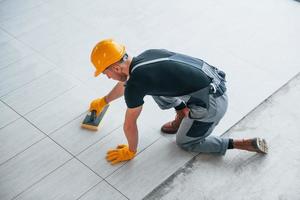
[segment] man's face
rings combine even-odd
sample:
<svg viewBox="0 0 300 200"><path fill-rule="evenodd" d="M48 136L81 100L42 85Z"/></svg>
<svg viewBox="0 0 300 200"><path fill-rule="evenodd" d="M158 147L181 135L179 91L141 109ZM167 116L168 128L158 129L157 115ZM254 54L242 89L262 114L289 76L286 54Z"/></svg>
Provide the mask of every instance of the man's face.
<svg viewBox="0 0 300 200"><path fill-rule="evenodd" d="M111 79L119 81L123 82L127 81L127 75L123 72L122 71L122 67L120 65L116 64L114 65L109 67L105 70L103 71L103 75L104 73L109 79L113 78Z"/></svg>

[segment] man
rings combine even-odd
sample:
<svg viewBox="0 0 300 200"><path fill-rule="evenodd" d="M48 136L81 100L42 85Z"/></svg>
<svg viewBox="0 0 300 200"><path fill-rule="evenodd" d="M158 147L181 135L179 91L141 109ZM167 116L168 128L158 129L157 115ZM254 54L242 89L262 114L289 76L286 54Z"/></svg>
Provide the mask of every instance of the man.
<svg viewBox="0 0 300 200"><path fill-rule="evenodd" d="M176 144L185 150L196 152L212 153L224 155L227 149L238 149L251 151L261 153L267 153L267 145L264 139L257 138L237 140L210 135L215 127L225 114L227 107L227 99L225 81L225 73L218 69L199 59L165 50L157 49L148 50L133 58L126 53L124 46L117 43L111 39L107 39L100 42L95 46L91 54L91 61L96 69L95 76L102 74L119 82L114 87L106 96L93 100L90 105L90 110L96 110L98 115L105 105L124 95L127 107L123 129L129 145L118 145L115 149L108 151L106 159L113 164L123 161L133 159L137 152L138 140L138 133L137 120L142 110L144 95L151 95L154 99L161 109L175 108L176 112L175 120L167 123L162 126L161 131L168 134L176 134Z"/></svg>

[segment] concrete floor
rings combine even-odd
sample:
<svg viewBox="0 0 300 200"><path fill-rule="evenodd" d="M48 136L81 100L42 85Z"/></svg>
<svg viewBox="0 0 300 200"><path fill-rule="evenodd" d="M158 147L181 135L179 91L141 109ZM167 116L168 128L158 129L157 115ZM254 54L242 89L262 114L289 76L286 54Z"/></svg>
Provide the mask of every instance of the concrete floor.
<svg viewBox="0 0 300 200"><path fill-rule="evenodd" d="M149 48L164 48L198 57L222 69L227 73L228 85L228 94L230 101L228 112L213 134L221 135L300 71L299 55L300 3L292 0L259 0L249 1L231 0L174 2L169 0L165 1L116 1L110 2L95 0L1 0L0 5L0 159L0 199L140 199L144 197L193 158L195 154L182 151L174 143L174 136L163 136L159 130L161 124L174 117L174 111L160 111L150 97L146 97L142 115L139 120L139 128L140 140L138 154L133 161L112 166L104 160L106 150L126 141L122 129L125 107L124 100L120 99L112 104L98 132L94 133L81 129L80 124L86 114L89 103L92 99L106 94L115 83L103 77L93 78L94 70L89 61L90 52L95 43L102 39L111 37L124 44L130 54L136 55Z"/></svg>

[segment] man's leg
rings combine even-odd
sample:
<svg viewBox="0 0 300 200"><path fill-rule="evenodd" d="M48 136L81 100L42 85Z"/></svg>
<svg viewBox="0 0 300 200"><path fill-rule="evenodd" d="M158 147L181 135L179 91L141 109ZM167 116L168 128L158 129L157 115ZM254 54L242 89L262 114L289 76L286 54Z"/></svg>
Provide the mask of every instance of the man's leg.
<svg viewBox="0 0 300 200"><path fill-rule="evenodd" d="M181 99L177 97L170 97L156 96L152 96L155 101L159 106L162 110L163 109L175 108L176 112L176 116L174 120L166 123L161 127L161 131L165 133L171 134L175 134L177 131L180 125L183 118L188 115L189 110L186 106L184 101Z"/></svg>
<svg viewBox="0 0 300 200"><path fill-rule="evenodd" d="M188 151L208 153L214 153L222 155L226 153L227 149L234 149L245 150L260 153L268 153L268 148L267 144L265 140L260 138L244 139L234 139L224 138L217 136L209 136L212 132L224 115L226 111L227 107L227 97L228 96L224 95L211 102L210 110L206 118L199 120L192 119L188 117L185 117L182 122L177 133L176 142L180 147ZM217 113L215 115L211 113Z"/></svg>
<svg viewBox="0 0 300 200"><path fill-rule="evenodd" d="M224 155L228 149L228 145L229 139L216 136L210 136L215 127L226 113L228 103L227 102L227 95L225 94L217 98L211 96L209 101L210 105L207 111L205 113L202 109L192 106L191 108L191 112L189 117L184 118L181 124L177 133L176 141L179 146L184 149L188 151L208 153L214 153ZM197 117L197 119L193 119L193 117Z"/></svg>
<svg viewBox="0 0 300 200"><path fill-rule="evenodd" d="M183 119L176 136L176 144L185 150L193 152L212 153L223 155L225 154L227 149L228 149L228 145L229 139L216 136L210 136L213 130L217 123L218 122L206 122L198 121L187 117Z"/></svg>

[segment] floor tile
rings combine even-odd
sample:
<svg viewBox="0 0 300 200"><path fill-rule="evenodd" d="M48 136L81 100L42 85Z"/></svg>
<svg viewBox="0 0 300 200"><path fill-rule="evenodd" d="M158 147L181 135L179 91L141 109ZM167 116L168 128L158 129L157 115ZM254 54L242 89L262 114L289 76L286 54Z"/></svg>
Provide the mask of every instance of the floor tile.
<svg viewBox="0 0 300 200"><path fill-rule="evenodd" d="M74 12L78 11L87 6L93 1L89 0L66 0L62 2L63 1L57 0L52 0L47 2L50 6L56 9L58 9L65 12L67 11L68 12L72 11Z"/></svg>
<svg viewBox="0 0 300 200"><path fill-rule="evenodd" d="M0 198L4 200L10 199L14 197L45 176L52 171L65 162L70 159L70 155L68 154L58 146L54 142L47 138L32 146L28 149L12 159L8 162L0 166L0 185L2 189L0 191Z"/></svg>
<svg viewBox="0 0 300 200"><path fill-rule="evenodd" d="M102 182L89 191L80 198L78 199L81 200L98 200L99 198L99 194L101 194L101 198L105 199L106 200L124 200L128 199L126 198L119 192L112 187L104 181L102 181Z"/></svg>
<svg viewBox="0 0 300 200"><path fill-rule="evenodd" d="M1 45L0 50L1 48L0 55L0 70L15 62L20 60L25 57L33 53L29 48L20 42L14 39L11 39L1 42Z"/></svg>
<svg viewBox="0 0 300 200"><path fill-rule="evenodd" d="M291 1L283 3L268 1L256 1L261 3L259 5L252 2L244 2L234 1L235 6L238 8L233 12L228 12L232 7L232 3L228 4L224 2L216 6L216 15L209 16L217 20L221 18L228 22L228 25L223 26L217 25L218 28L212 32L212 36L218 34L219 30L223 32L222 36L216 37L211 42L219 49L232 54L243 59L252 64L260 67L281 76L287 76L287 80L292 77L295 72L299 72L299 61L297 53L300 42L298 39L298 33L300 29L300 26L297 20L300 16L299 11L300 10L295 1ZM289 70L286 70L284 66L289 66ZM278 31L278 27L280 27L280 31Z"/></svg>
<svg viewBox="0 0 300 200"><path fill-rule="evenodd" d="M37 199L57 199L66 200L71 199L69 200L77 199L78 197L101 181L100 177L96 175L90 170L76 159L72 159L72 160L68 162L61 167L33 186L17 197L16 199L28 200Z"/></svg>
<svg viewBox="0 0 300 200"><path fill-rule="evenodd" d="M0 129L11 122L19 118L20 116L14 111L2 102L0 100L0 111L1 115L0 122Z"/></svg>
<svg viewBox="0 0 300 200"><path fill-rule="evenodd" d="M119 144L127 144L127 140L123 131L123 127L121 127L116 130L80 154L79 153L78 158L86 164L102 177L104 178L109 175L117 169L121 167L125 163L121 163L114 165L112 165L106 161L105 156L106 158L106 153L109 149L113 149ZM142 153L144 149L149 147L155 141L161 136L151 129L145 126L139 128L139 138L138 153Z"/></svg>
<svg viewBox="0 0 300 200"><path fill-rule="evenodd" d="M22 0L12 0L10 1L1 1L0 4L0 21L14 17L16 14L17 13L21 13L27 10L29 10L45 1L46 0L27 0L25 4Z"/></svg>
<svg viewBox="0 0 300 200"><path fill-rule="evenodd" d="M14 38L7 33L1 29L0 30L0 43L1 45L6 42L13 39Z"/></svg>
<svg viewBox="0 0 300 200"><path fill-rule="evenodd" d="M29 147L36 142L46 136L38 130L25 120L21 118L1 129L0 130L0 153L1 151L0 160L0 164L1 164L22 151Z"/></svg>
<svg viewBox="0 0 300 200"><path fill-rule="evenodd" d="M16 62L5 68L0 71L0 97L7 94L12 91L21 87L37 78L55 68L56 67L42 58L37 56L38 55L34 55L25 58L17 62Z"/></svg>
<svg viewBox="0 0 300 200"><path fill-rule="evenodd" d="M45 133L49 134L54 131L71 121L78 117L88 110L90 101L95 98L95 93L87 88L83 86L77 86L62 95L47 103L33 111L24 116L34 124Z"/></svg>
<svg viewBox="0 0 300 200"><path fill-rule="evenodd" d="M93 47L98 42L100 37L99 34L92 30L93 29L83 28L85 29L80 31L86 36L82 37L78 37L77 35L70 36L68 40L63 40L51 45L44 48L39 52L44 56L52 62L59 66L66 71L68 71L72 75L83 81L85 83L90 79L99 79L94 77L94 73L95 69L92 64L90 60L90 54ZM97 87L104 85L106 85L104 82ZM73 42L76 41L76 43Z"/></svg>
<svg viewBox="0 0 300 200"><path fill-rule="evenodd" d="M0 25L0 26L12 35L17 37L18 36L22 35L24 33L31 31L31 30L40 26L58 17L63 17L63 12L50 6L46 3L44 3L19 13L17 13L12 17L5 20L1 20Z"/></svg>
<svg viewBox="0 0 300 200"><path fill-rule="evenodd" d="M47 102L62 94L73 87L74 87L80 83L72 77L68 75L64 71L60 70L54 70L22 87L0 98L19 113L23 115L29 112ZM19 100L22 99L22 101Z"/></svg>
<svg viewBox="0 0 300 200"><path fill-rule="evenodd" d="M192 155L180 149L175 145L169 141L163 138L161 138L135 158L135 159L129 162L114 173L109 177L106 180L130 199L141 199L150 192L158 185L168 178L171 175L180 167L193 157Z"/></svg>
<svg viewBox="0 0 300 200"><path fill-rule="evenodd" d="M71 152L75 155L79 153L89 146L95 143L102 138L106 136L116 129L122 127L123 123L123 119L125 115L125 106L122 101L118 101L112 103L105 114L98 128L97 132L81 128L81 124L83 121L87 113L85 113L73 121L51 134L51 138L52 138Z"/></svg>
<svg viewBox="0 0 300 200"><path fill-rule="evenodd" d="M66 14L61 18L56 18L52 20L25 33L24 33L16 38L34 49L38 51L42 51L43 49L47 48L52 45L54 45L60 42L64 42L77 39L81 37L86 37L85 30L87 27L86 25ZM68 24L68 26L65 25Z"/></svg>

